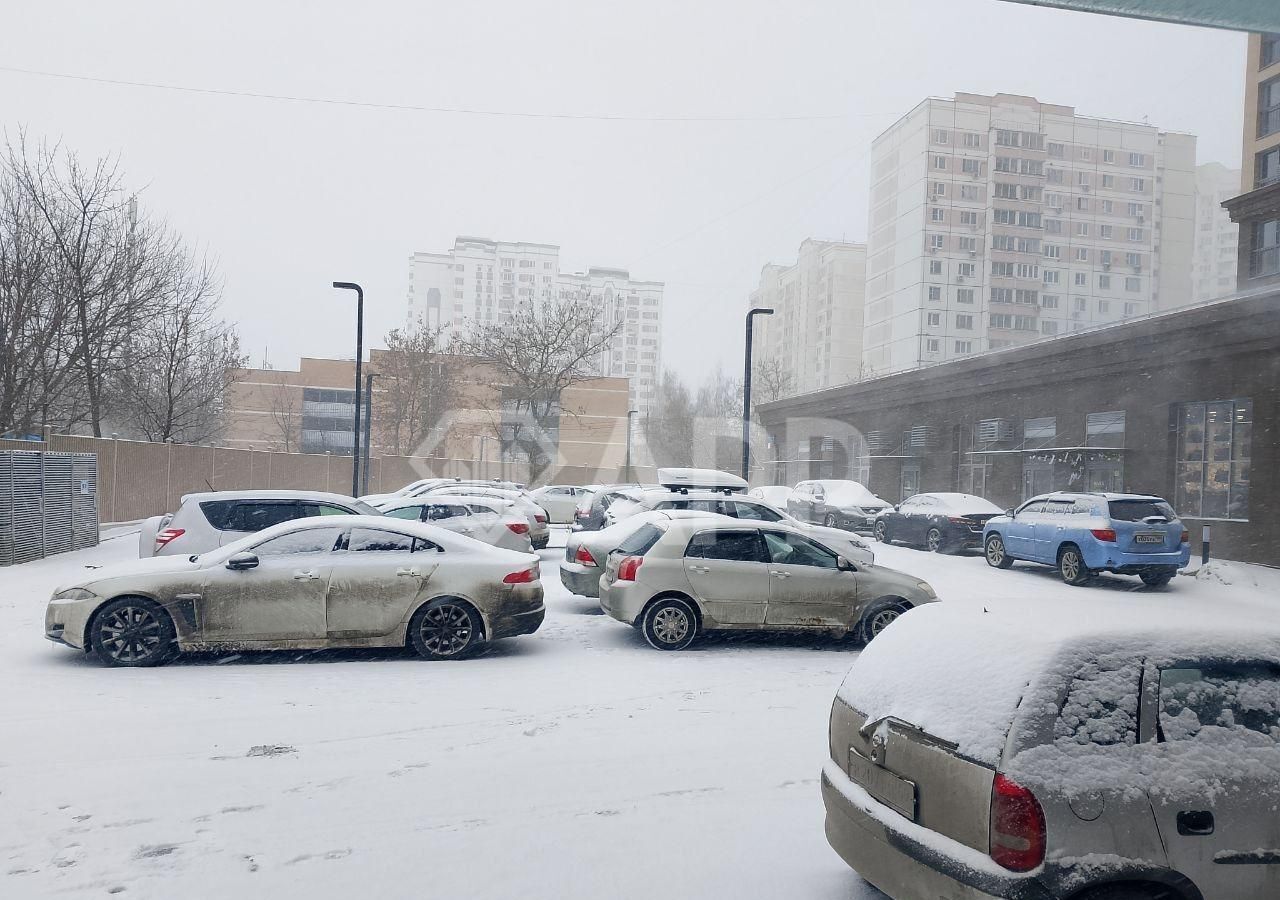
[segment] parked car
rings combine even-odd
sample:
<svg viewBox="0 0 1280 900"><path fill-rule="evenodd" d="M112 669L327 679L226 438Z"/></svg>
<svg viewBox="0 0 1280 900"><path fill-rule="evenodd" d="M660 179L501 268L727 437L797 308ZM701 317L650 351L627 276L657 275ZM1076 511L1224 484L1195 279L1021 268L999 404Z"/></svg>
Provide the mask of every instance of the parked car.
<svg viewBox="0 0 1280 900"><path fill-rule="evenodd" d="M597 490L580 498L576 508L574 526L575 530L597 531L606 526L605 517L607 509L615 502L621 499L633 499L644 486L637 484L613 484L600 486Z"/></svg>
<svg viewBox="0 0 1280 900"><path fill-rule="evenodd" d="M142 523L139 533L139 557L200 554L231 543L278 523L320 515L378 515L378 509L351 497L326 492L279 490L244 490L184 494L177 512L149 518Z"/></svg>
<svg viewBox="0 0 1280 900"><path fill-rule="evenodd" d="M422 498L431 498L453 496L467 496L484 497L509 501L513 504L517 511L525 515L530 529L529 535L532 546L535 550L543 549L548 545L550 532L546 512L521 491L486 487L480 485L452 484L434 488L418 496Z"/></svg>
<svg viewBox="0 0 1280 900"><path fill-rule="evenodd" d="M828 632L870 641L899 616L917 605L937 600L932 588L920 579L880 566L856 564L789 524L730 524L719 518L646 523L609 555L599 587L601 606L612 617L641 629L649 645L661 650L681 650L690 646L699 633L719 629Z"/></svg>
<svg viewBox="0 0 1280 900"><path fill-rule="evenodd" d="M1280 632L1275 623L1224 624L1221 619L1117 613L1111 605L1088 614L1046 618L1045 611L937 604L900 619L858 657L831 706L828 756L821 775L828 842L858 874L895 900L946 898L1041 898L1055 900L1191 900L1280 897L1280 650Z"/></svg>
<svg viewBox="0 0 1280 900"><path fill-rule="evenodd" d="M900 542L938 552L982 546L983 526L988 519L1003 512L999 507L980 497L968 493L920 493L908 498L899 505L882 510L875 520L874 533L877 539L885 543Z"/></svg>
<svg viewBox="0 0 1280 900"><path fill-rule="evenodd" d="M562 485L547 485L531 492L529 496L547 512L551 524L571 524L574 520L574 513L580 499L589 492L589 487Z"/></svg>
<svg viewBox="0 0 1280 900"><path fill-rule="evenodd" d="M1139 576L1145 584L1155 587L1166 585L1190 560L1189 534L1170 505L1159 497L1138 494L1057 492L1033 498L1014 510L987 520L983 528L983 544L988 565L1007 570L1017 559L1055 566L1066 583L1078 586L1087 582L1093 574L1104 571Z"/></svg>
<svg viewBox="0 0 1280 900"><path fill-rule="evenodd" d="M450 495L446 497L423 497L401 500L384 508L383 513L386 517L425 522L497 547L520 552L532 552L530 529L526 516L509 501L494 498L462 495Z"/></svg>
<svg viewBox="0 0 1280 900"><path fill-rule="evenodd" d="M391 502L397 499L414 495L418 492L442 484L456 482L453 478L437 478L419 479L406 485L395 491L387 493L371 494L362 496L358 499L369 505L374 506L380 503Z"/></svg>
<svg viewBox="0 0 1280 900"><path fill-rule="evenodd" d="M783 485L767 485L752 488L747 492L750 497L761 500L776 508L785 510L794 488Z"/></svg>
<svg viewBox="0 0 1280 900"><path fill-rule="evenodd" d="M47 608L45 628L48 639L91 652L110 666L148 666L163 663L180 651L229 649L244 650L411 646L425 658L450 659L463 656L485 642L535 631L545 616L537 556L491 547L430 525L378 516L332 516L287 521L200 556L149 560L96 570L56 591Z"/></svg>
<svg viewBox="0 0 1280 900"><path fill-rule="evenodd" d="M810 537L820 540L842 555L857 563L872 564L875 557L862 539L845 530L802 522L763 501L741 494L724 491L686 490L673 491L660 488L643 491L634 499L625 499L615 502L606 512L606 523L611 525L643 512L653 510L690 510L765 523L782 522L802 530Z"/></svg>
<svg viewBox="0 0 1280 900"><path fill-rule="evenodd" d="M812 480L798 483L788 501L787 511L797 519L832 527L864 532L872 532L876 516L891 505L873 494L859 482L844 480Z"/></svg>

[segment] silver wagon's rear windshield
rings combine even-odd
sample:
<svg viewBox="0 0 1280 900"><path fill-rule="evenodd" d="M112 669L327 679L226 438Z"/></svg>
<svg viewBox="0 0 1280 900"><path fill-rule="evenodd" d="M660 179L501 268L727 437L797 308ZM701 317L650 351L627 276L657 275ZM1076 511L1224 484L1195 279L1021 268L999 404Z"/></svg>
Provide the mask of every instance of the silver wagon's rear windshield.
<svg viewBox="0 0 1280 900"><path fill-rule="evenodd" d="M646 524L632 534L618 546L617 551L625 555L643 556L665 533L663 529L653 524Z"/></svg>

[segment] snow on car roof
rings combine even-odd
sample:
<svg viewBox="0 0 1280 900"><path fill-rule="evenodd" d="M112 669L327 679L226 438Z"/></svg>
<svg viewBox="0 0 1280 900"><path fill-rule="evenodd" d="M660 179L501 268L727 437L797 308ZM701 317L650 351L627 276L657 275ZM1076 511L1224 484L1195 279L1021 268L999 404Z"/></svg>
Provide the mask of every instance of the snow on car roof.
<svg viewBox="0 0 1280 900"><path fill-rule="evenodd" d="M983 510L993 510L1000 511L999 507L984 498L972 494L951 492L927 492L920 495L937 499L947 506L954 508L977 508Z"/></svg>
<svg viewBox="0 0 1280 900"><path fill-rule="evenodd" d="M189 500L198 502L212 500L255 499L267 500L284 499L304 499L350 503L355 498L337 493L305 490L271 489L245 489L236 490L196 492L184 494L180 501L184 503Z"/></svg>
<svg viewBox="0 0 1280 900"><path fill-rule="evenodd" d="M1136 658L1175 659L1181 658L1252 659L1280 661L1280 623L1227 625L1211 611L1173 613L1154 619L1147 611L1117 609L1113 601L1081 602L1098 607L1096 616L1078 607L1047 615L1041 607L1027 609L942 602L915 608L876 637L859 656L839 690L837 697L873 722L891 715L945 741L955 742L958 753L989 765L999 765L1010 729L1023 699L1058 666L1073 669L1082 657L1125 648Z"/></svg>
<svg viewBox="0 0 1280 900"><path fill-rule="evenodd" d="M871 503L882 504L886 503L859 482L846 480L818 480L813 483L821 486L828 493L837 494L854 503Z"/></svg>
<svg viewBox="0 0 1280 900"><path fill-rule="evenodd" d="M501 509L514 506L514 502L508 499L500 497L447 493L449 494L430 494L401 500L383 506L384 511L401 508L446 503L473 503L491 506Z"/></svg>

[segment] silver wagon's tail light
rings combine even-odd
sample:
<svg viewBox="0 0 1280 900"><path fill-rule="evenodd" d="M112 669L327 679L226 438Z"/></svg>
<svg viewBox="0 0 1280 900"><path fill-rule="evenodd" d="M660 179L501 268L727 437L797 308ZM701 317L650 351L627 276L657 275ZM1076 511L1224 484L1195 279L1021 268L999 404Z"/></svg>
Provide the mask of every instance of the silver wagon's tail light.
<svg viewBox="0 0 1280 900"><path fill-rule="evenodd" d="M634 581L637 572L643 562L643 557L639 556L627 556L621 560L617 570L615 581Z"/></svg>
<svg viewBox="0 0 1280 900"><path fill-rule="evenodd" d="M506 584L523 584L532 583L538 581L540 576L540 565L536 563L528 568L506 575L502 581Z"/></svg>
<svg viewBox="0 0 1280 900"><path fill-rule="evenodd" d="M992 787L990 818L989 855L997 863L1010 871L1025 872L1034 869L1043 863L1046 850L1046 826L1043 810L1038 800L1030 790L997 772Z"/></svg>

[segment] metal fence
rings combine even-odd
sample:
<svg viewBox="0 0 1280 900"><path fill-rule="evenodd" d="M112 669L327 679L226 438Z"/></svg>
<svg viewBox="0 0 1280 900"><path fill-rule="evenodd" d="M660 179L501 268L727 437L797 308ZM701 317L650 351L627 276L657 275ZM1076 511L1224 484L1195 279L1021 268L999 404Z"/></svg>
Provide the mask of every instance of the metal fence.
<svg viewBox="0 0 1280 900"><path fill-rule="evenodd" d="M36 452L17 450L0 450L0 566L21 563L58 553L93 546L99 542L97 458L92 453Z"/></svg>

